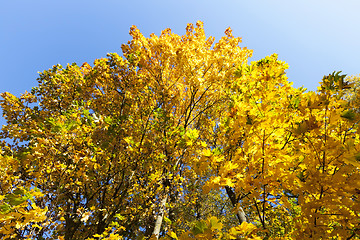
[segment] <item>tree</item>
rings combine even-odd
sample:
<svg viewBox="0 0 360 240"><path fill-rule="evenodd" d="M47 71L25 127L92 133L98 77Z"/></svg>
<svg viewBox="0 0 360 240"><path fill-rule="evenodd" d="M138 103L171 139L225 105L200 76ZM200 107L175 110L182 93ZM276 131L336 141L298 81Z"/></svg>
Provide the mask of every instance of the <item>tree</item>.
<svg viewBox="0 0 360 240"><path fill-rule="evenodd" d="M179 36L166 29L158 36L144 37L135 26L130 29L132 40L122 46L123 58L115 53L94 62L93 67L86 63L80 67L74 64L63 67L58 65L40 74L38 86L18 98L8 93L3 93L1 103L7 124L2 127L1 136L3 140L0 167L2 173L0 189L0 236L4 238L73 239L234 239L243 237L248 239L275 238L301 238L356 237L359 223L358 216L359 166L357 158L359 141L357 133L358 114L353 101L346 100L346 81L343 76L335 73L324 78L320 89L317 93L291 87L285 73L288 65L278 60L276 54L248 64L252 51L239 47L240 39L233 37L230 27L216 44L212 37L206 39L202 23L198 22L195 27L189 23L185 35Z"/></svg>

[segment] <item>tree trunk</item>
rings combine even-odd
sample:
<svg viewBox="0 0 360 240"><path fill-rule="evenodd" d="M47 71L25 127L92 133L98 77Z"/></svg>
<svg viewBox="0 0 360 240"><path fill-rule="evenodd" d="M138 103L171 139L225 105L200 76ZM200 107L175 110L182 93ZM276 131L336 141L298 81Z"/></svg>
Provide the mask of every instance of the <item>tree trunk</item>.
<svg viewBox="0 0 360 240"><path fill-rule="evenodd" d="M166 192L164 196L160 203L160 207L159 212L156 218L154 229L152 235L154 235L158 240L160 232L163 219L165 211L165 206L167 201L168 195Z"/></svg>
<svg viewBox="0 0 360 240"><path fill-rule="evenodd" d="M236 197L236 195L233 190L229 186L225 186L226 191L229 198L233 206L238 208L236 215L238 219L240 224L247 221L245 213L242 207L238 206L240 207L235 206L238 204Z"/></svg>

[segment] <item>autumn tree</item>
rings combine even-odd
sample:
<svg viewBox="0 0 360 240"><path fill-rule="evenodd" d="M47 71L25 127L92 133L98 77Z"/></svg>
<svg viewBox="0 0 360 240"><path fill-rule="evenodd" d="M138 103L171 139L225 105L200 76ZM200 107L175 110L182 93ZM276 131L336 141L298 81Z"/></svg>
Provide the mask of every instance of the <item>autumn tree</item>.
<svg viewBox="0 0 360 240"><path fill-rule="evenodd" d="M179 36L166 29L158 36L144 37L135 26L130 29L132 40L122 46L122 56L113 53L93 64L69 65L65 68L59 65L41 73L38 79L39 85L19 97L3 92L1 103L7 124L1 129L0 184L0 234L1 238L67 239L213 239L312 238L356 238L359 226L359 185L358 158L359 138L357 132L359 118L355 100L347 100L349 85L343 75L335 73L324 78L318 92L310 92L292 87L286 76L287 65L274 54L258 61L247 63L252 51L239 46L241 39L233 36L230 27L217 43L213 37L206 38L202 22L187 26L185 35Z"/></svg>

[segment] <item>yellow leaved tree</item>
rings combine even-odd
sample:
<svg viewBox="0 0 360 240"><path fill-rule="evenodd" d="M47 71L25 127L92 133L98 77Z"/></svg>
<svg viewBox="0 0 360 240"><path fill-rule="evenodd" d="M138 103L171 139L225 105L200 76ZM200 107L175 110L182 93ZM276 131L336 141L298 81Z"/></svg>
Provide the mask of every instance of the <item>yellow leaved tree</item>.
<svg viewBox="0 0 360 240"><path fill-rule="evenodd" d="M1 129L0 186L0 238L19 239L225 239L319 238L358 238L359 176L359 140L357 132L359 116L356 100L347 99L350 86L344 76L337 73L324 77L318 92L310 92L292 87L286 76L287 65L278 59L276 54L248 64L252 51L239 46L241 39L233 36L230 27L217 43L213 37L206 38L202 22L197 22L196 27L189 23L183 36L176 35L167 29L157 36L144 37L135 26L130 29L132 40L122 46L123 56L113 53L90 64L62 66L58 65L40 74L38 86L18 97L2 92L1 106L7 123Z"/></svg>

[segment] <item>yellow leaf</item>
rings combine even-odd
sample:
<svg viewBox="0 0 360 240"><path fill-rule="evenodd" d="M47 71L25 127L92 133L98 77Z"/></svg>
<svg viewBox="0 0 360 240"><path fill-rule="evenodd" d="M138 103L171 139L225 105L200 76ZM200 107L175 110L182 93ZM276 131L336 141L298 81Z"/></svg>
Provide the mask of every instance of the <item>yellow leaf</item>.
<svg viewBox="0 0 360 240"><path fill-rule="evenodd" d="M170 237L175 239L178 240L178 238L175 232L171 231L170 231L169 235Z"/></svg>

